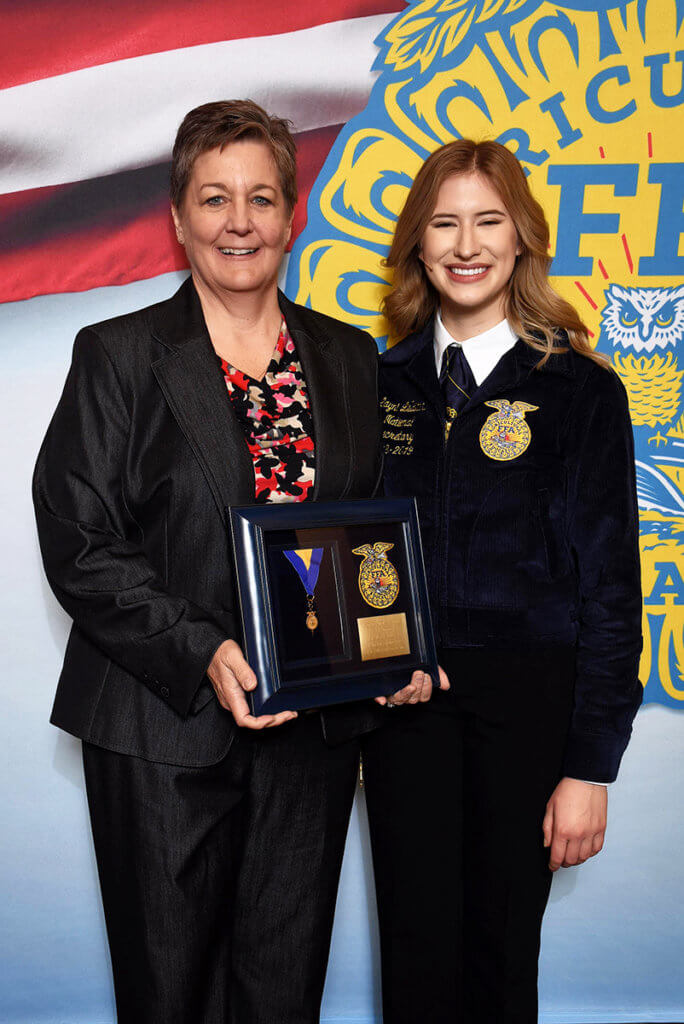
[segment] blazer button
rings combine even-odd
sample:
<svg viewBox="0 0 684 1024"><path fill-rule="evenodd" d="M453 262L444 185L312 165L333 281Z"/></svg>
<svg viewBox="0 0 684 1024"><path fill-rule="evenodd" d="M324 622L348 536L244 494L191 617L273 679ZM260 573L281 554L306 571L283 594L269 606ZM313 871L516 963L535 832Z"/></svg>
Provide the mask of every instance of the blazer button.
<svg viewBox="0 0 684 1024"><path fill-rule="evenodd" d="M161 695L164 697L168 697L170 692L168 688L166 686L162 686L160 690Z"/></svg>

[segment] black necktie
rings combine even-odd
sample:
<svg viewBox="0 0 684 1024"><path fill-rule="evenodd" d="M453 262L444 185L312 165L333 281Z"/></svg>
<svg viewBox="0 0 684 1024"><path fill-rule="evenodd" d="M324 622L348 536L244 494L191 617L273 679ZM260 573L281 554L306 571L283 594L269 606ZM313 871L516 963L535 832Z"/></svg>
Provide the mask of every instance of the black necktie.
<svg viewBox="0 0 684 1024"><path fill-rule="evenodd" d="M443 355L440 377L440 383L446 406L445 439L448 437L453 421L475 391L477 386L461 345L454 343L448 346Z"/></svg>

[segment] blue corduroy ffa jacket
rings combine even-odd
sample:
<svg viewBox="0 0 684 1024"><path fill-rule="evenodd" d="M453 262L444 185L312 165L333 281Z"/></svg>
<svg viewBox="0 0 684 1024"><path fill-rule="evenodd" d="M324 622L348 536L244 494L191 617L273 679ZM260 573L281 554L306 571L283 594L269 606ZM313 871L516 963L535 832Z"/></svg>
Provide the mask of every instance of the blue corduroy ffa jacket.
<svg viewBox="0 0 684 1024"><path fill-rule="evenodd" d="M384 483L386 496L417 496L428 580L439 644L446 647L487 647L519 650L554 645L576 660L575 706L563 772L572 777L608 782L615 777L643 694L637 675L641 643L641 599L633 441L626 394L616 374L571 350L551 356L543 367L537 368L541 355L521 340L505 354L454 421L447 443L444 439L444 406L434 362L432 323L381 356L380 389L383 415Z"/></svg>

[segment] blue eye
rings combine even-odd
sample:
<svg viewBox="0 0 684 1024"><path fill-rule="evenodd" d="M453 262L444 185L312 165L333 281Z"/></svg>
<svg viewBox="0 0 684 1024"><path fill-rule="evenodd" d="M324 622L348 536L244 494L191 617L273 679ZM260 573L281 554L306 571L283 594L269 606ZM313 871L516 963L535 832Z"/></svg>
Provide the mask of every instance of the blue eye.
<svg viewBox="0 0 684 1024"><path fill-rule="evenodd" d="M271 201L265 196L258 195L254 197L252 201L258 205L262 206L271 205Z"/></svg>
<svg viewBox="0 0 684 1024"><path fill-rule="evenodd" d="M627 303L621 308L619 318L621 325L627 327L633 327L638 323L639 317L638 313L631 304Z"/></svg>
<svg viewBox="0 0 684 1024"><path fill-rule="evenodd" d="M214 195L209 197L205 200L205 205L216 206L220 205L223 201L224 196L218 195Z"/></svg>
<svg viewBox="0 0 684 1024"><path fill-rule="evenodd" d="M675 315L675 311L673 303L669 303L663 306L655 318L656 323L659 327L664 328L671 326L674 321Z"/></svg>

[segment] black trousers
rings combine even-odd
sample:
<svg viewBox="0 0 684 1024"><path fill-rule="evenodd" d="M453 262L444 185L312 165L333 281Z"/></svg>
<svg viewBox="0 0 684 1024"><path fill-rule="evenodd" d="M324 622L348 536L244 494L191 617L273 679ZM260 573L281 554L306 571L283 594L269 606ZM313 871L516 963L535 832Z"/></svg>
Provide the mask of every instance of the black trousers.
<svg viewBox="0 0 684 1024"><path fill-rule="evenodd" d="M364 772L380 923L384 1024L533 1024L537 1019L537 969L540 929L552 879L541 832L545 805L561 775L563 752L573 704L574 651L565 649L527 653L442 650L439 657L453 688L449 694L434 694L432 704L388 710L386 727L364 737Z"/></svg>
<svg viewBox="0 0 684 1024"><path fill-rule="evenodd" d="M313 713L278 728L255 733L241 729L226 760L209 768L189 769L148 762L84 744L85 776L113 968L118 1024L318 1024L339 874L358 769L359 745L356 739L330 749L323 740L319 716Z"/></svg>

